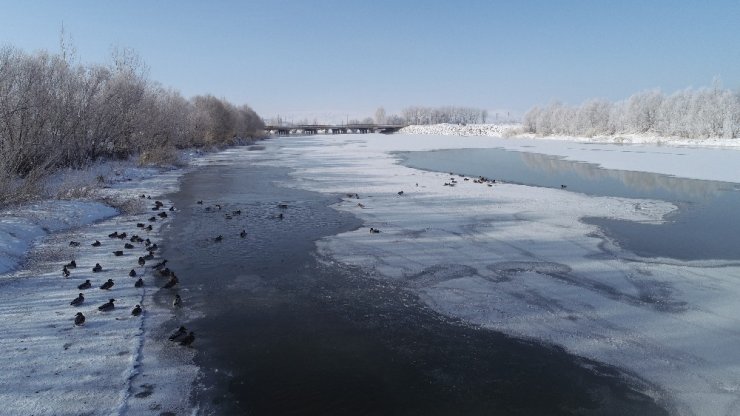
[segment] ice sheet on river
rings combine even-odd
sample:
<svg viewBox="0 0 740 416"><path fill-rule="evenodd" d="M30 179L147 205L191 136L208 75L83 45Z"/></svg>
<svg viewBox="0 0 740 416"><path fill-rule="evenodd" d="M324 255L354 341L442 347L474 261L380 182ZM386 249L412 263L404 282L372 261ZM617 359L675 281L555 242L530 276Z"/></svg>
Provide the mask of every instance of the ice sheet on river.
<svg viewBox="0 0 740 416"><path fill-rule="evenodd" d="M740 415L740 323L738 312L740 264L718 261L692 262L640 258L617 247L604 238L597 227L578 221L582 216L599 216L634 221L659 222L676 207L668 202L587 196L563 190L497 183L490 187L455 175L415 170L398 165L389 150L433 149L428 136L322 136L281 139L278 161L296 169L294 186L344 196L336 208L357 214L368 227L317 242L320 252L343 262L373 270L378 277L403 282L437 310L498 331L561 345L573 353L609 363L645 378L656 387L651 393L676 414L689 415ZM479 139L460 138L446 147L486 147ZM655 156L663 166L683 159L664 149ZM550 153L565 153L574 143L563 143L559 149L549 140ZM616 151L609 159L613 166L620 163ZM678 154L688 154L697 149L682 148ZM630 153L624 151L625 166L630 164ZM369 227L377 228L381 233L369 233ZM454 178L456 186L444 186Z"/></svg>

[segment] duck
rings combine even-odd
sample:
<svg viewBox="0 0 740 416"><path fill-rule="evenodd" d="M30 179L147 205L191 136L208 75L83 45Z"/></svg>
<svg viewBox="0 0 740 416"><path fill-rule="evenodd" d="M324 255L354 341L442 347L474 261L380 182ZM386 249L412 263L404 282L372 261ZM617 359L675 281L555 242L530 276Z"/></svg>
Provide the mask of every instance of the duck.
<svg viewBox="0 0 740 416"><path fill-rule="evenodd" d="M360 208L365 208L365 205L361 203L357 203L357 206Z"/></svg>
<svg viewBox="0 0 740 416"><path fill-rule="evenodd" d="M82 293L79 293L78 297L77 297L70 302L70 305L74 306L78 306L82 304L84 301L84 297Z"/></svg>
<svg viewBox="0 0 740 416"><path fill-rule="evenodd" d="M219 204L215 204L215 207L219 210L223 209L221 208L223 207Z"/></svg>
<svg viewBox="0 0 740 416"><path fill-rule="evenodd" d="M138 263L140 266L144 266L146 262L144 258L140 256L138 259Z"/></svg>
<svg viewBox="0 0 740 416"><path fill-rule="evenodd" d="M84 324L86 318L85 317L82 313L83 312L77 312L77 314L75 316L74 323L76 326L80 326Z"/></svg>
<svg viewBox="0 0 740 416"><path fill-rule="evenodd" d="M80 245L80 243L76 241L70 241L69 246L74 247L79 247Z"/></svg>
<svg viewBox="0 0 740 416"><path fill-rule="evenodd" d="M151 224L149 225L145 228L147 231L152 231L153 228Z"/></svg>
<svg viewBox="0 0 740 416"><path fill-rule="evenodd" d="M241 210L234 210L236 211L232 211L232 214L236 216L237 215L241 215L242 211L241 213Z"/></svg>
<svg viewBox="0 0 740 416"><path fill-rule="evenodd" d="M165 205L160 201L159 200L155 200L155 206L162 207Z"/></svg>
<svg viewBox="0 0 740 416"><path fill-rule="evenodd" d="M145 224L143 223L138 223L135 225L139 228L144 228L145 226Z"/></svg>
<svg viewBox="0 0 740 416"><path fill-rule="evenodd" d="M187 329L183 326L181 326L169 336L169 340L171 341L178 342L184 338L187 334Z"/></svg>
<svg viewBox="0 0 740 416"><path fill-rule="evenodd" d="M135 246L129 243L125 243L124 248L127 249L133 249L134 247Z"/></svg>
<svg viewBox="0 0 740 416"><path fill-rule="evenodd" d="M113 252L113 254L116 256L123 256L124 252L121 250L118 250Z"/></svg>
<svg viewBox="0 0 740 416"><path fill-rule="evenodd" d="M144 283L145 282L141 279L143 278L139 278L135 283L134 287L135 286L137 288L143 287Z"/></svg>
<svg viewBox="0 0 740 416"><path fill-rule="evenodd" d="M128 277L135 277L137 276L137 272L133 269L131 269L128 275L130 276Z"/></svg>
<svg viewBox="0 0 740 416"><path fill-rule="evenodd" d="M102 245L100 241L98 240L94 240L96 241L92 243L91 246L96 247L98 247Z"/></svg>
<svg viewBox="0 0 740 416"><path fill-rule="evenodd" d="M124 232L118 235L119 240L120 239L125 239L127 237L127 233L125 232Z"/></svg>
<svg viewBox="0 0 740 416"><path fill-rule="evenodd" d="M119 232L115 231L114 232L108 235L108 237L112 238L116 238L118 237L118 233Z"/></svg>
<svg viewBox="0 0 740 416"><path fill-rule="evenodd" d="M155 243L153 244L152 244L146 249L150 252L156 251L158 249L158 245Z"/></svg>
<svg viewBox="0 0 740 416"><path fill-rule="evenodd" d="M166 212L161 212L157 215L162 218L167 218L168 216Z"/></svg>
<svg viewBox="0 0 740 416"><path fill-rule="evenodd" d="M399 196L404 194L404 191L400 191L396 193L399 195Z"/></svg>
<svg viewBox="0 0 740 416"><path fill-rule="evenodd" d="M154 216L151 217L147 220L150 222L154 222L156 221L156 217Z"/></svg>
<svg viewBox="0 0 740 416"><path fill-rule="evenodd" d="M165 288L171 288L175 286L175 285L179 283L179 280L176 275L172 274L170 277L170 278L167 283L162 287Z"/></svg>
<svg viewBox="0 0 740 416"><path fill-rule="evenodd" d="M151 210L156 211L160 209L160 206L159 205L155 205L155 206L151 208Z"/></svg>
<svg viewBox="0 0 740 416"><path fill-rule="evenodd" d="M142 310L141 306L137 304L132 310L131 313L133 316L137 316L141 315L142 311Z"/></svg>
<svg viewBox="0 0 740 416"><path fill-rule="evenodd" d="M196 202L198 203L197 204L201 205L204 203L202 202L204 201L200 200Z"/></svg>
<svg viewBox="0 0 740 416"><path fill-rule="evenodd" d="M105 290L110 290L114 285L114 283L112 279L108 279L107 281L103 283L100 287L100 289Z"/></svg>
<svg viewBox="0 0 740 416"><path fill-rule="evenodd" d="M75 260L71 260L70 262L66 264L66 267L69 268L75 268L77 267L76 262Z"/></svg>
<svg viewBox="0 0 740 416"><path fill-rule="evenodd" d="M92 272L97 273L97 272L101 272L103 270L102 266L98 263L96 263L96 265L92 268Z"/></svg>
<svg viewBox="0 0 740 416"><path fill-rule="evenodd" d="M174 212L175 211L175 207L173 206L172 205L169 209L170 212Z"/></svg>
<svg viewBox="0 0 740 416"><path fill-rule="evenodd" d="M145 194L141 194L140 197L141 198L143 199L147 197L146 196Z"/></svg>
<svg viewBox="0 0 740 416"><path fill-rule="evenodd" d="M166 265L168 261L169 260L165 259L151 267L154 269L158 269L157 270L161 269L166 266Z"/></svg>
<svg viewBox="0 0 740 416"><path fill-rule="evenodd" d="M379 230L375 228L371 227L369 232L372 233L380 233L380 230Z"/></svg>
<svg viewBox="0 0 740 416"><path fill-rule="evenodd" d="M109 311L114 309L115 307L114 305L115 299L111 298L107 303L105 303L98 307L98 310L101 311Z"/></svg>
<svg viewBox="0 0 740 416"><path fill-rule="evenodd" d="M174 308L175 307L181 307L182 305L182 300L179 294L176 294L172 304Z"/></svg>
<svg viewBox="0 0 740 416"><path fill-rule="evenodd" d="M219 242L223 240L223 236L222 235L218 235L218 236L214 238L215 243L216 242Z"/></svg>
<svg viewBox="0 0 740 416"><path fill-rule="evenodd" d="M65 265L63 268L62 273L65 278L70 276L70 272Z"/></svg>
<svg viewBox="0 0 740 416"><path fill-rule="evenodd" d="M153 254L151 252L147 252L149 253L145 255L144 254L143 259L146 261L153 260L154 258Z"/></svg>
<svg viewBox="0 0 740 416"><path fill-rule="evenodd" d="M560 185L561 189L566 189L567 187L567 185L562 184Z"/></svg>
<svg viewBox="0 0 740 416"><path fill-rule="evenodd" d="M240 237L243 238L244 238L248 235L247 234L246 230L243 229L240 233Z"/></svg>
<svg viewBox="0 0 740 416"><path fill-rule="evenodd" d="M194 342L195 338L194 332L190 331L189 334L179 341L179 344L183 346L189 346Z"/></svg>
<svg viewBox="0 0 740 416"><path fill-rule="evenodd" d="M278 204L278 208L285 209L289 208L288 207L288 205L283 203L279 203L281 204Z"/></svg>
<svg viewBox="0 0 740 416"><path fill-rule="evenodd" d="M159 275L162 277L167 277L172 275L173 274L171 270L169 268L166 268L158 270Z"/></svg>
<svg viewBox="0 0 740 416"><path fill-rule="evenodd" d="M89 279L88 278L85 282L79 285L78 284L78 289L81 290L83 290L91 288L91 283Z"/></svg>

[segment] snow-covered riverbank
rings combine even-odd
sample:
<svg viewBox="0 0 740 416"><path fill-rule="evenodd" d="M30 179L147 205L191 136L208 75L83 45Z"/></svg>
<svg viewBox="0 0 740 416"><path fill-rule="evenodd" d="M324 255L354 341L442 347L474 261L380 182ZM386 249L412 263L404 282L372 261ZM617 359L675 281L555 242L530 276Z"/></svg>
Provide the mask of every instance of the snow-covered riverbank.
<svg viewBox="0 0 740 416"><path fill-rule="evenodd" d="M144 244L130 239L135 234L156 244L168 220L155 215L161 212L176 215L164 200L165 209L152 211L155 199L140 198L141 194L157 196L175 190L182 170L158 171L128 165L106 178L112 185L91 194L103 200L119 203L127 210L120 216L118 210L101 202L49 200L4 211L0 215L0 263L4 274L0 274L0 313L3 317L0 351L3 373L0 379L0 401L3 405L2 414L11 415L133 414L190 413L189 392L198 370L190 362L196 350L161 341L169 335L160 327L174 316L169 302L155 301L154 295L164 283L151 267L159 256L140 266L137 259L146 253ZM115 309L108 312L99 311L98 306L115 298ZM77 267L69 269L70 277L64 277L62 267L73 260ZM76 326L73 321L78 311L86 317L84 325ZM80 292L85 301L75 308L69 304ZM131 316L131 309L138 304L144 309L141 316ZM110 278L115 284L109 291L98 287ZM128 233L125 239L108 237L113 232ZM92 283L91 289L77 289L87 279ZM102 272L93 273L92 268L98 262L103 268ZM151 232L139 227L137 223L152 225ZM138 278L142 278L144 287L134 287ZM137 277L129 277L130 270L136 271ZM118 250L124 251L122 256L113 255ZM98 239L100 247L90 245ZM124 248L129 243L135 248Z"/></svg>
<svg viewBox="0 0 740 416"><path fill-rule="evenodd" d="M740 155L736 151L662 147L591 145L585 146L564 142L473 137L454 140L439 136L323 136L282 139L279 162L295 169L295 181L285 185L348 196L336 208L357 214L368 227L319 241L320 252L341 262L374 271L377 277L405 284L438 311L490 329L559 345L574 353L617 366L648 381L644 390L679 415L732 415L740 413L740 335L737 314L739 266L731 261L685 261L641 258L614 245L594 226L578 221L586 215L658 223L676 207L667 202L589 196L562 190L498 183L480 183L444 173L424 172L400 166L390 151L471 147L500 147L571 156L583 161L631 169L636 159L643 168L684 176L740 182L736 167ZM704 166L712 159L712 169L692 170L698 166ZM380 233L368 233L369 227L379 229Z"/></svg>
<svg viewBox="0 0 740 416"><path fill-rule="evenodd" d="M740 140L736 139L706 138L698 139L690 139L674 137L660 137L647 134L623 134L603 136L583 137L561 136L539 136L529 133L523 133L521 124L471 124L467 125L447 124L438 124L434 125L414 125L406 127L400 130L401 134L460 136L471 136L508 137L545 140L580 142L626 144L642 144L676 146L695 146L740 148Z"/></svg>

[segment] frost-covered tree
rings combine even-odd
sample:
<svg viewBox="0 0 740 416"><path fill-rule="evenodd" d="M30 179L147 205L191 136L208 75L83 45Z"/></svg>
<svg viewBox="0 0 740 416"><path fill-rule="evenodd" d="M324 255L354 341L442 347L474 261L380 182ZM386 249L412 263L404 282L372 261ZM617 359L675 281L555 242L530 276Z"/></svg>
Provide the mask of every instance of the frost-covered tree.
<svg viewBox="0 0 740 416"><path fill-rule="evenodd" d="M386 123L386 112L384 108L383 107L379 107L376 111L375 113L375 117L374 121L378 124L382 124Z"/></svg>
<svg viewBox="0 0 740 416"><path fill-rule="evenodd" d="M84 65L75 63L73 49L62 43L62 53L54 54L43 51L29 54L10 46L0 48L0 205L11 197L22 199L33 193L39 179L61 167L82 167L98 158L124 158L133 155L149 155L147 161L154 162L164 160L151 155L164 154L161 150L207 144L216 145L233 142L234 138L255 136L264 126L258 115L248 106L237 107L227 101L208 96L187 100L175 91L166 89L148 79L146 66L131 49L115 49L109 65Z"/></svg>
<svg viewBox="0 0 740 416"><path fill-rule="evenodd" d="M523 125L527 131L544 135L558 134L587 136L636 133L691 138L704 138L711 137L740 138L740 93L722 89L717 82L709 88L683 90L667 96L656 90L645 91L634 94L625 100L614 103L602 100L590 100L578 106L572 107L554 103L546 107L534 107L524 115Z"/></svg>

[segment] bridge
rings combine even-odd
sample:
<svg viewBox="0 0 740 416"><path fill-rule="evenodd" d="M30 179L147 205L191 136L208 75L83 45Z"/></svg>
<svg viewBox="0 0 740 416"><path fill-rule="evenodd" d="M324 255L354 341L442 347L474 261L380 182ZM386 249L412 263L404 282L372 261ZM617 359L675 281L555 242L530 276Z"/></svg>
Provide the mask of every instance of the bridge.
<svg viewBox="0 0 740 416"><path fill-rule="evenodd" d="M350 124L346 125L312 124L305 124L303 125L266 125L264 129L268 133L280 135L300 134L305 135L319 134L321 132L325 134L349 134L353 133L357 134L378 133L388 134L397 132L406 125L376 124Z"/></svg>

